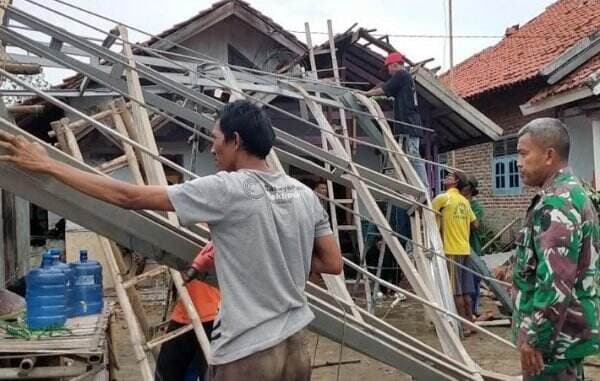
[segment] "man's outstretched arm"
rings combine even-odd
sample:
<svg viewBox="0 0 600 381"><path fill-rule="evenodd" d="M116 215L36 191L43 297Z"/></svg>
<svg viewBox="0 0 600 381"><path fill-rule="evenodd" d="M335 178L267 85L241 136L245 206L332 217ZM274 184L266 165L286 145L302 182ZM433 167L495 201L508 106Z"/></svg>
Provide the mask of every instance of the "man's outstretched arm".
<svg viewBox="0 0 600 381"><path fill-rule="evenodd" d="M385 93L383 89L379 86L377 86L365 92L364 95L369 96L380 96L385 95Z"/></svg>
<svg viewBox="0 0 600 381"><path fill-rule="evenodd" d="M34 172L47 174L55 178L59 181L79 191L97 199L128 209L144 209L168 211L173 211L174 209L167 195L167 188L163 186L142 186L116 180L109 177L91 173L77 169L71 166L57 161L49 157L45 148L41 144L29 142L23 136L16 136L0 131L0 147L7 151L0 157L0 161L14 164L20 168Z"/></svg>

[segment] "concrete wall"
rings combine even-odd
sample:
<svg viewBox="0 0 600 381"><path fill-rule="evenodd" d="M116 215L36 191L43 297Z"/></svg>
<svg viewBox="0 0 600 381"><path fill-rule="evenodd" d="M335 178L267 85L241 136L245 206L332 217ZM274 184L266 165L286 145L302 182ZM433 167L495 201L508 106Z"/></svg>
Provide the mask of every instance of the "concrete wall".
<svg viewBox="0 0 600 381"><path fill-rule="evenodd" d="M592 135L593 147L595 147L594 152L592 159L594 163L594 173L593 184L595 187L595 189L600 189L600 112L596 112L598 113L593 113L589 116L592 120Z"/></svg>
<svg viewBox="0 0 600 381"><path fill-rule="evenodd" d="M222 62L228 62L228 54L227 45L230 44L261 69L269 54L282 47L278 43L249 25L235 16L232 16L219 23L203 31L199 34L181 43L185 46L201 52ZM184 54L189 54L189 52L178 48L173 51Z"/></svg>
<svg viewBox="0 0 600 381"><path fill-rule="evenodd" d="M594 157L599 157L600 144L594 144L592 115L579 112L576 116L567 116L574 114L573 109L559 112L554 109L523 117L519 107L530 99L539 91L540 87L535 84L527 84L505 91L497 92L470 102L474 106L504 129L504 135L515 135L521 127L533 119L541 117L559 117L568 127L571 139L571 147L570 164L576 175L588 181L592 181L594 174ZM480 194L478 198L484 205L487 215L484 222L493 229L498 230L516 217L524 215L531 199L535 193L535 189L525 187L520 195L497 195L492 192L492 175L493 143L485 143L450 152L448 156L450 165L460 168L477 177L480 185ZM507 238L513 233L509 233L503 238ZM515 225L513 231L519 227Z"/></svg>
<svg viewBox="0 0 600 381"><path fill-rule="evenodd" d="M518 216L523 216L532 196L536 192L532 189L526 187L521 195L499 195L493 193L492 184L492 167L493 143L485 143L457 150L449 154L448 165L461 169L478 179L480 194L476 197L483 205L485 209L485 213L483 221L485 225L495 231L499 230ZM510 239L518 226L517 225L503 237L506 240Z"/></svg>
<svg viewBox="0 0 600 381"><path fill-rule="evenodd" d="M594 148L592 130L592 120L585 115L579 115L577 116L564 118L563 121L568 127L571 143L571 149L569 158L569 162L575 174L587 182L592 182L594 171L594 162L592 159L594 156ZM595 148L600 150L600 146Z"/></svg>
<svg viewBox="0 0 600 381"><path fill-rule="evenodd" d="M532 197L535 193L534 189L525 187L520 195L504 195L494 194L492 187L492 175L493 143L485 143L449 152L448 156L450 165L464 170L478 179L480 187L480 194L478 198L485 207L486 215L483 222L493 230L499 230L516 217L523 216ZM539 91L539 85L533 84L525 84L506 91L493 93L469 102L475 107L500 126L504 131L504 135L516 134L520 128L530 120L543 116L554 116L553 112L541 113L527 117L523 116L519 106L527 101ZM506 241L513 235L518 226L517 225L503 237Z"/></svg>
<svg viewBox="0 0 600 381"><path fill-rule="evenodd" d="M187 138L183 141L169 142L164 142L158 141L158 144L161 150L161 155L183 155L183 166L187 169L192 169L192 145L187 143ZM213 174L217 172L213 157L208 146L207 146L205 150L197 154L195 165L195 173L201 176Z"/></svg>

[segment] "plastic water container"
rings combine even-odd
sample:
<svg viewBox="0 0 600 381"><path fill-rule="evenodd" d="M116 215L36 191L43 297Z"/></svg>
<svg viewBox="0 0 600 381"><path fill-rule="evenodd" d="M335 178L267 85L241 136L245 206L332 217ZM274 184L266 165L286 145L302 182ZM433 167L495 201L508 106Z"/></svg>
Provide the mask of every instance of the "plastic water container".
<svg viewBox="0 0 600 381"><path fill-rule="evenodd" d="M100 264L96 261L88 261L88 255L87 250L80 250L80 261L69 264L73 270L73 294L72 307L74 316L88 315L100 313L103 308L102 268Z"/></svg>
<svg viewBox="0 0 600 381"><path fill-rule="evenodd" d="M67 317L71 317L75 316L73 307L74 293L74 272L71 266L61 261L60 259L61 249L52 248L48 250L49 254L52 259L52 266L60 270L65 274L67 282L66 297L66 311Z"/></svg>
<svg viewBox="0 0 600 381"><path fill-rule="evenodd" d="M27 286L26 291L26 303L27 307L26 320L28 327L32 329L43 329L63 326L67 318L66 311L66 275L60 270L52 266L52 261L51 257L44 257L40 268L33 269L27 274L26 281Z"/></svg>

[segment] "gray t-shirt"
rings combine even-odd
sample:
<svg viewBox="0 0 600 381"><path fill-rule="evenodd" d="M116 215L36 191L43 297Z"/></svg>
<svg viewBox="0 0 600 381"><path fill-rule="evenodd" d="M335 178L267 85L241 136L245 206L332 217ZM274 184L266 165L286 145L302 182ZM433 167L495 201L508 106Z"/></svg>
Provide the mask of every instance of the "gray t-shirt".
<svg viewBox="0 0 600 381"><path fill-rule="evenodd" d="M327 215L316 196L310 189L298 181L282 173L269 173L251 170L242 170L234 172L221 172L168 188L168 196L182 225L189 225L201 222L208 223L216 250L215 265L222 296L221 306L213 328L211 364L228 363L276 345L308 325L314 317L304 295L304 288L308 277L315 238L332 234Z"/></svg>

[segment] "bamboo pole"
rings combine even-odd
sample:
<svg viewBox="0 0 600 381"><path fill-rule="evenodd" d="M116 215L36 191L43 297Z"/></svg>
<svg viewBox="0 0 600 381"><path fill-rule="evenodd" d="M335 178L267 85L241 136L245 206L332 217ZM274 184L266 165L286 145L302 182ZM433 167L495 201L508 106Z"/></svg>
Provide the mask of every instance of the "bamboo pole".
<svg viewBox="0 0 600 381"><path fill-rule="evenodd" d="M147 148L152 152L158 154L158 150L151 126L147 109L141 106L137 103L131 103L131 111L138 135L137 136L138 142ZM125 70L127 81L128 92L131 98L144 102L144 98L139 80L139 76L136 70L136 63L133 57L132 47L128 41L128 29L119 25L119 32L124 42L123 47L123 54L127 57L128 63L131 67ZM166 180L160 173L163 172L162 164L153 159L149 154L141 153L141 161L149 184L158 185L167 185ZM133 138L135 136L129 135Z"/></svg>
<svg viewBox="0 0 600 381"><path fill-rule="evenodd" d="M141 299L137 290L132 288L133 289L126 289L128 297L140 327L146 339L148 340L152 337L151 327L144 309ZM109 255L113 254L114 259L118 266L119 272L126 281L134 276L125 275L127 267L123 259L122 252L115 242L110 241L111 252L105 252L105 255ZM100 239L103 237L99 236L97 237Z"/></svg>
<svg viewBox="0 0 600 381"><path fill-rule="evenodd" d="M137 291L135 289L129 290L129 288L126 292L133 309L141 330L147 339L150 337L150 326ZM83 162L84 160L75 136L73 132L69 127L69 121L66 117L59 121L61 124L60 135L64 135L67 146L67 151L78 160ZM113 256L119 270L119 274L123 274L126 270L126 266L122 258L122 254L116 245L103 245L102 240L107 238L96 235L101 242L101 247L103 248L105 257ZM108 251L104 250L107 246L111 249Z"/></svg>
<svg viewBox="0 0 600 381"><path fill-rule="evenodd" d="M12 63L14 62L1 61L0 66L1 68L12 74L27 75L34 75L42 73L42 66L38 64Z"/></svg>
<svg viewBox="0 0 600 381"><path fill-rule="evenodd" d="M34 114L35 115L40 114L44 111L45 107L44 105L12 105L7 107L7 111L13 116L18 116Z"/></svg>
<svg viewBox="0 0 600 381"><path fill-rule="evenodd" d="M209 358L210 350L210 345L200 318L179 272L175 270L171 269L170 274L179 294L180 299L193 326L195 334L202 350L207 358ZM139 141L147 147L149 151L158 154L158 149L148 116L147 112L136 104L132 104L132 110L133 118L136 123ZM144 168L149 184L156 185L167 186L167 182L164 170L161 164L155 161L148 155L144 154L142 157L142 162L148 161ZM141 87L137 73L133 70L126 70L128 87L131 97L142 101ZM120 26L119 31L124 41L123 52L128 58L130 65L134 65L132 49L128 42L128 30L124 27ZM171 224L175 226L179 226L178 220L174 213L168 213L167 216Z"/></svg>
<svg viewBox="0 0 600 381"><path fill-rule="evenodd" d="M390 249L414 289L425 299L437 301L433 293L417 271L396 237L389 232L390 227L371 192L363 181L356 177L350 179L361 198L366 209L378 225L385 227L379 229L383 239ZM466 351L459 338L446 319L434 313L434 322L444 351L454 358L462 362L470 369L477 373L476 365ZM289 83L287 84L302 94L318 124L332 133L333 129L306 90L295 84ZM328 141L332 146L335 154L348 160L350 170L357 175L358 171L339 140L333 136L328 136Z"/></svg>
<svg viewBox="0 0 600 381"><path fill-rule="evenodd" d="M139 134L134 120L131 111L127 108L128 104L124 100L123 98L119 98L114 101L115 105L120 114L126 128L129 136L132 141L140 142ZM138 162L138 165L143 164L142 159L142 153L137 147L133 147L135 155ZM145 167L141 169L145 174Z"/></svg>
<svg viewBox="0 0 600 381"><path fill-rule="evenodd" d="M120 267L119 262L116 258L120 255L120 251L115 250L108 239L98 235L98 237L111 273L113 277L116 292L127 322L132 342L140 345L140 347L134 344L134 352L137 360L140 364L143 378L145 381L149 381L153 379L153 373L147 356L143 349L143 343L145 343L145 336L149 334L148 324L139 298L135 289L128 290L123 287L123 280L122 273L124 265L122 262ZM78 160L83 162L83 157L78 145L76 138L73 132L69 127L69 120L65 117L52 127L56 128L57 138L62 136L66 146L62 149L67 151ZM144 322L145 328L140 322L140 320Z"/></svg>
<svg viewBox="0 0 600 381"><path fill-rule="evenodd" d="M520 217L517 217L510 222L510 223L505 226L493 237L481 248L481 252L482 252L486 249L495 241L500 237L511 227L518 221L520 220Z"/></svg>
<svg viewBox="0 0 600 381"><path fill-rule="evenodd" d="M127 159L125 155L121 155L94 168L100 171L105 173L109 173L113 171L126 165L127 165Z"/></svg>
<svg viewBox="0 0 600 381"><path fill-rule="evenodd" d="M129 168L136 184L143 184L143 179L140 168L133 149L129 144L123 144L123 147ZM109 106L112 111L112 117L116 130L124 136L129 137L128 132L123 121L122 116L118 112L116 107L114 103Z"/></svg>
<svg viewBox="0 0 600 381"><path fill-rule="evenodd" d="M87 127L91 125L92 124L88 121L84 119L81 119L76 121L69 124L69 128L74 129L79 129ZM95 114L90 116L92 118L96 120L102 120L107 118L111 116L114 111L110 109L108 109Z"/></svg>
<svg viewBox="0 0 600 381"><path fill-rule="evenodd" d="M60 120L51 122L50 125L54 133L54 135L57 139L60 149L70 154L71 154L64 134L63 129L63 124L69 122L69 118L62 118L65 119L64 123Z"/></svg>
<svg viewBox="0 0 600 381"><path fill-rule="evenodd" d="M154 379L154 375L147 356L143 348L145 343L142 333L141 327L135 317L136 316L123 284L124 281L121 275L115 256L110 254L105 257L114 278L115 289L129 329L128 329L133 346L134 355L140 366L143 380L150 381ZM112 251L109 240L99 236L99 239L105 253L111 253Z"/></svg>

